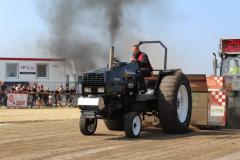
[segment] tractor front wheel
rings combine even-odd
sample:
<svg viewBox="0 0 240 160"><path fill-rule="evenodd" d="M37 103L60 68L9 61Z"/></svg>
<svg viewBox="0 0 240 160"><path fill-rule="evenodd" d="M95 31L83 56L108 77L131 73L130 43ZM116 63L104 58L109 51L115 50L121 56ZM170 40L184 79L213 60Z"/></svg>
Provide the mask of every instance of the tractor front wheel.
<svg viewBox="0 0 240 160"><path fill-rule="evenodd" d="M79 125L80 129L80 132L85 135L91 135L95 133L97 126L97 119L91 118L84 118L86 117L82 114L81 113Z"/></svg>
<svg viewBox="0 0 240 160"><path fill-rule="evenodd" d="M139 114L135 112L131 112L127 114L126 115L124 121L124 127L125 135L130 138L134 138L139 137L142 125L141 124L141 119Z"/></svg>

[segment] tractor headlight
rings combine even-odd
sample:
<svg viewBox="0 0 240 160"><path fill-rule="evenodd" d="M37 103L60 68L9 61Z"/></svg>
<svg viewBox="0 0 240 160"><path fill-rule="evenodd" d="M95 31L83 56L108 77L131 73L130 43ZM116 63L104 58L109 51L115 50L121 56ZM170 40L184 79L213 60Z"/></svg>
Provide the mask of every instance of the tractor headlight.
<svg viewBox="0 0 240 160"><path fill-rule="evenodd" d="M104 91L104 87L98 87L97 92L100 93L104 93L105 89Z"/></svg>
<svg viewBox="0 0 240 160"><path fill-rule="evenodd" d="M85 93L91 93L91 88L87 87L85 87L84 90Z"/></svg>

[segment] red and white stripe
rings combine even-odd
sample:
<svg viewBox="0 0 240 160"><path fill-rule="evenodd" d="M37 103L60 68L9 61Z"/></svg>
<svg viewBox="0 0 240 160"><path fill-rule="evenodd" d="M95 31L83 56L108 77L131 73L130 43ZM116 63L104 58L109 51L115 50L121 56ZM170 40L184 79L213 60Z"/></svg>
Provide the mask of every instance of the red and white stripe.
<svg viewBox="0 0 240 160"><path fill-rule="evenodd" d="M210 93L210 97L213 103L215 103L221 106L226 106L226 92L224 91L211 91Z"/></svg>

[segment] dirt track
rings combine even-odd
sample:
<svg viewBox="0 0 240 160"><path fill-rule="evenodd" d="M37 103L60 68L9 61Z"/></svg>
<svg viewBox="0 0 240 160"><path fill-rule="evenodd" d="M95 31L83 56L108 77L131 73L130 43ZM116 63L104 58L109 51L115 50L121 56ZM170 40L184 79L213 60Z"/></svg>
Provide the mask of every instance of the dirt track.
<svg viewBox="0 0 240 160"><path fill-rule="evenodd" d="M78 123L78 119L66 118L63 120L47 120L35 122L30 122L4 123L0 124L0 160L16 160L23 159L25 160L34 159L38 160L43 159L53 160L88 159L140 159L179 159L183 160L190 159L210 159L227 160L240 159L240 131L236 130L204 130L192 131L186 134L180 135L174 135L164 134L161 129L148 128L143 131L139 139L129 139L125 137L123 132L113 132L106 129L102 121L100 121L95 136L84 136L79 133ZM70 112L78 112L76 109Z"/></svg>

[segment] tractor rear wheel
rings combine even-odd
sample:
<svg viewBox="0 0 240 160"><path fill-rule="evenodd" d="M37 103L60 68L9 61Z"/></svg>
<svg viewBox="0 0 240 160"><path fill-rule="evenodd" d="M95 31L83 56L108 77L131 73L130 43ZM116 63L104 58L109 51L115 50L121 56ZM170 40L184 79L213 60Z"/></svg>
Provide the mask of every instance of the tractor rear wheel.
<svg viewBox="0 0 240 160"><path fill-rule="evenodd" d="M189 82L187 78L184 74L180 72L177 72L173 75L165 76L162 80L160 85L160 89L158 99L158 113L160 121L160 124L163 130L164 131L168 133L182 133L187 131L190 122L191 116L192 106L192 102L191 91Z"/></svg>

